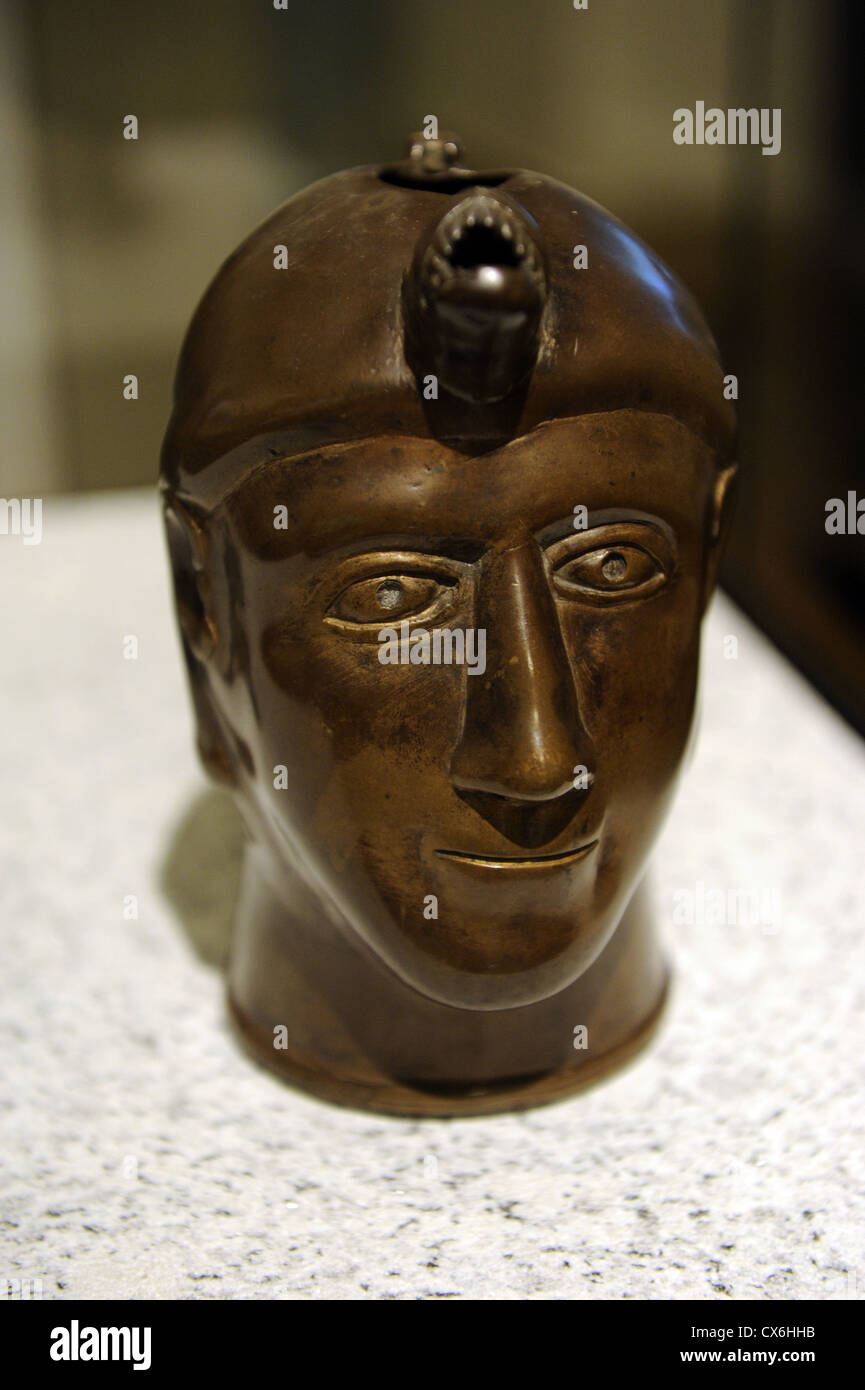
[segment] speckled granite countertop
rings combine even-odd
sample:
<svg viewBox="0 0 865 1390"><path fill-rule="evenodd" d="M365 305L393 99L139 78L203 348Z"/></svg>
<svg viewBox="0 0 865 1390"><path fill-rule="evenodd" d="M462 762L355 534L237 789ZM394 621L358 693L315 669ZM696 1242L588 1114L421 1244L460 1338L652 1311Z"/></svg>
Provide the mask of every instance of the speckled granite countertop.
<svg viewBox="0 0 865 1390"><path fill-rule="evenodd" d="M517 1116L419 1122L352 1114L305 1097L256 1069L238 1051L226 1025L221 974L239 841L231 804L207 788L192 754L191 724L172 618L156 500L147 494L46 502L41 545L2 536L3 863L0 878L3 975L0 1277L41 1279L44 1298L837 1298L865 1296L863 1057L865 747L725 601L717 600L706 627L702 735L656 857L655 895L675 964L675 990L658 1038L628 1071L571 1101ZM759 924L712 925L710 908L675 926L688 907L733 889L760 893ZM138 637L138 660L123 659L123 638ZM725 636L738 637L738 658L725 658ZM138 920L123 916L129 894L138 898Z"/></svg>

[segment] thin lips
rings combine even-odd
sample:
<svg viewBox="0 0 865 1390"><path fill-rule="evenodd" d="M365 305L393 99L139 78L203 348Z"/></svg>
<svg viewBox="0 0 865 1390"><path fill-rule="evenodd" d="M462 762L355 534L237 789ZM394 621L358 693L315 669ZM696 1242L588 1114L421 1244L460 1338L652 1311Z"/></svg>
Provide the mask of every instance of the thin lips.
<svg viewBox="0 0 865 1390"><path fill-rule="evenodd" d="M508 869L518 868L527 869L538 869L575 862L587 855L599 843L597 839L586 844L560 853L538 856L502 857L486 856L463 852L446 850L435 850L442 857L460 862L484 867Z"/></svg>

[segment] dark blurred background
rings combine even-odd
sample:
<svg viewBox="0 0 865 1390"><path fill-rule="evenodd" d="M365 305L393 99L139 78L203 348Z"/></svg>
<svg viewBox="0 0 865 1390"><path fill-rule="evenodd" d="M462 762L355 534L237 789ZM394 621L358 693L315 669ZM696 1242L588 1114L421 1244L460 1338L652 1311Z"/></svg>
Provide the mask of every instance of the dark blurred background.
<svg viewBox="0 0 865 1390"><path fill-rule="evenodd" d="M742 474L738 511L722 578L728 591L850 720L865 732L865 536L826 534L826 499L865 494L862 454L863 146L860 32L856 0L596 0L581 12L568 0L366 0L288 0L284 11L268 0L90 0L21 0L0 14L0 101L4 127L0 232L5 293L0 338L4 438L0 490L5 497L153 484L179 343L193 307L218 265L247 231L300 186L339 167L394 158L428 113L463 136L467 164L534 167L580 188L615 212L661 254L697 294L718 337L727 370L738 376ZM782 108L782 150L773 158L750 146L675 146L672 113L699 100L708 106ZM123 401L122 378L132 372L140 378L139 400ZM121 138L127 114L139 117L139 140Z"/></svg>

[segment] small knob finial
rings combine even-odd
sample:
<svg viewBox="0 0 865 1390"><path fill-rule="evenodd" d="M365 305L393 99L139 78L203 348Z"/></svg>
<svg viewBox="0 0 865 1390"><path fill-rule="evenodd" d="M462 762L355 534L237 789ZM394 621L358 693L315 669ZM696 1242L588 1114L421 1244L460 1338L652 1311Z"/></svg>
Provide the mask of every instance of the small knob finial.
<svg viewBox="0 0 865 1390"><path fill-rule="evenodd" d="M441 132L435 137L429 137L423 132L414 132L408 141L406 151L407 157L418 170L428 175L442 174L455 165L462 155L462 145L459 137L449 132Z"/></svg>

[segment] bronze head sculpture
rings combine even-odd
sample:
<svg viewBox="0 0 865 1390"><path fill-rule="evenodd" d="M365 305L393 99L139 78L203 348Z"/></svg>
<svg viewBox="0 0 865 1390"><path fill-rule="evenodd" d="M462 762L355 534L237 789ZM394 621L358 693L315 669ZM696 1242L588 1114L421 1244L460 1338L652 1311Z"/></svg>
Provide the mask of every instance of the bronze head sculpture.
<svg viewBox="0 0 865 1390"><path fill-rule="evenodd" d="M641 887L648 853L661 825L692 731L701 628L729 515L734 421L714 343L694 301L657 257L605 210L567 187L529 171L463 169L456 141L414 139L404 162L351 169L315 183L282 206L226 261L196 312L181 356L161 472L179 620L205 768L234 791L250 835L228 974L232 1012L250 1049L277 1072L332 1100L400 1114L469 1114L524 1106L566 1095L630 1056L648 1036L664 1001L667 973Z"/></svg>

